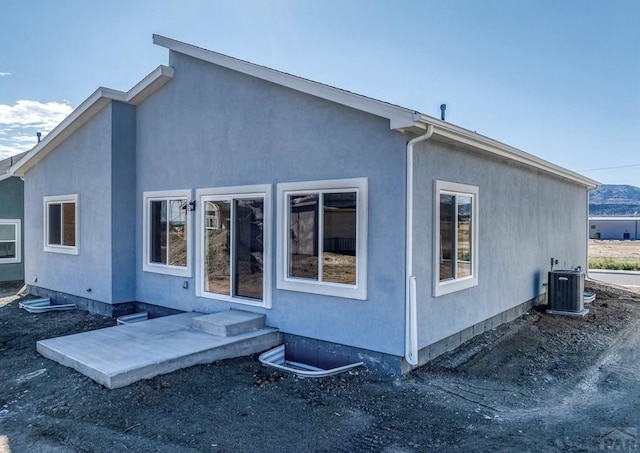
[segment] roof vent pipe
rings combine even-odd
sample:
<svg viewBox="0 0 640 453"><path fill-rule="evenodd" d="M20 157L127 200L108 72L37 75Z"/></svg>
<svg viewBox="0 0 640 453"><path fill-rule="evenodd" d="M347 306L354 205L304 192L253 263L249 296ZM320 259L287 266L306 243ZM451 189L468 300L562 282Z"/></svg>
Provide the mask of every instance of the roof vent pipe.
<svg viewBox="0 0 640 453"><path fill-rule="evenodd" d="M38 132L36 133L37 137L37 141L39 144L41 140L41 136L43 134L40 132Z"/></svg>
<svg viewBox="0 0 640 453"><path fill-rule="evenodd" d="M440 106L441 116L441 120L444 121L445 121L445 116L446 106L447 108L446 104L441 104Z"/></svg>

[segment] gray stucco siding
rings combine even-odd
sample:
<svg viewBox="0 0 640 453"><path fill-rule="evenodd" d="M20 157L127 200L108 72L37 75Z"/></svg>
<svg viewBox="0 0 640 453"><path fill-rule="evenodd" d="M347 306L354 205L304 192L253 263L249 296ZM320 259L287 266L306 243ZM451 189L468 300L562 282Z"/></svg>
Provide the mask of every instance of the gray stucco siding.
<svg viewBox="0 0 640 453"><path fill-rule="evenodd" d="M386 120L172 52L171 63L175 68L174 79L156 94L137 107L136 207L137 243L136 247L137 301L179 309L209 312L235 308L266 312L269 324L289 333L396 355L404 355L404 316L405 140L403 135L390 130ZM269 310L196 297L194 289L195 279L167 276L142 271L142 201L144 191L234 186L271 183L273 200L273 268L272 283L273 305ZM276 289L276 247L280 246L275 227L277 183L347 178L368 177L368 300L362 301ZM195 234L195 227L192 223L188 233ZM185 280L190 284L187 290L182 287Z"/></svg>
<svg viewBox="0 0 640 453"><path fill-rule="evenodd" d="M129 302L135 300L136 233L135 224L136 200L135 184L136 174L135 158L136 152L136 107L118 102L112 102L112 123L111 140L112 144L111 163L111 213L111 235L112 299L112 303Z"/></svg>
<svg viewBox="0 0 640 453"><path fill-rule="evenodd" d="M24 214L24 185L22 179L15 177L11 177L4 180L0 181L0 219L18 219L23 220ZM21 262L17 263L0 263L0 282L4 282L24 279L24 222L22 222L21 231L21 249L22 253Z"/></svg>
<svg viewBox="0 0 640 453"><path fill-rule="evenodd" d="M30 207L25 214L25 270L27 282L33 285L95 300L110 303L112 298L111 219L112 214L111 197L111 140L112 108L108 105L51 153L25 174L25 204ZM44 251L43 197L48 196L78 194L77 212L79 255L69 255ZM32 281L37 275L37 282Z"/></svg>
<svg viewBox="0 0 640 453"><path fill-rule="evenodd" d="M558 259L557 269L586 265L586 189L568 182L460 148L431 140L418 146L415 158L415 177L414 270L417 280L419 335L419 347L424 347L543 294L551 257ZM434 180L441 180L477 186L479 190L478 237L478 286L437 297L433 296L433 273Z"/></svg>

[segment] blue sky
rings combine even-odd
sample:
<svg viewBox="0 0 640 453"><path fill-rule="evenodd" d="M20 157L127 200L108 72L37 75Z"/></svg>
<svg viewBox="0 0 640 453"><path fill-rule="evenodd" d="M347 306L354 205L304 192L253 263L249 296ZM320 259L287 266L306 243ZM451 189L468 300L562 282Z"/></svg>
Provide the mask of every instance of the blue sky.
<svg viewBox="0 0 640 453"><path fill-rule="evenodd" d="M447 104L447 120L511 145L602 182L640 186L640 2L633 0L461 0L437 1L323 0L144 1L2 0L0 22L0 158L33 147L37 130L47 132L100 85L126 91L159 64L167 64L167 50L151 44L153 32L229 55L437 116L441 102ZM610 170L581 171L621 166Z"/></svg>

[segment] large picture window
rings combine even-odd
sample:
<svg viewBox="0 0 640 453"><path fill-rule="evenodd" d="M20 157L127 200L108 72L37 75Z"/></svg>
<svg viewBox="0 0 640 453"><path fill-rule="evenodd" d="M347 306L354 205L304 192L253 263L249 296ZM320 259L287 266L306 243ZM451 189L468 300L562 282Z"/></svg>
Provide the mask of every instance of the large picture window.
<svg viewBox="0 0 640 453"><path fill-rule="evenodd" d="M271 268L271 185L266 185L248 186L225 188L199 189L195 192L198 203L198 251L197 255L198 283L198 295L200 296L259 306L270 307Z"/></svg>
<svg viewBox="0 0 640 453"><path fill-rule="evenodd" d="M278 288L366 300L367 187L367 180L363 178L355 179L278 184L278 191L278 235L281 241L278 269Z"/></svg>
<svg viewBox="0 0 640 453"><path fill-rule="evenodd" d="M66 195L64 196L49 196L44 198L44 217L45 221L44 230L45 251L59 253L74 254L78 254L78 195Z"/></svg>
<svg viewBox="0 0 640 453"><path fill-rule="evenodd" d="M21 262L21 219L0 219L0 264L19 263Z"/></svg>
<svg viewBox="0 0 640 453"><path fill-rule="evenodd" d="M190 261L189 204L190 190L184 190L178 191L144 192L144 260L143 269L146 271L186 277L190 277Z"/></svg>
<svg viewBox="0 0 640 453"><path fill-rule="evenodd" d="M435 211L434 219L435 225L435 249L434 264L435 274L434 291L436 296L450 293L477 285L477 209L478 187L441 181L436 181L435 200L434 199Z"/></svg>

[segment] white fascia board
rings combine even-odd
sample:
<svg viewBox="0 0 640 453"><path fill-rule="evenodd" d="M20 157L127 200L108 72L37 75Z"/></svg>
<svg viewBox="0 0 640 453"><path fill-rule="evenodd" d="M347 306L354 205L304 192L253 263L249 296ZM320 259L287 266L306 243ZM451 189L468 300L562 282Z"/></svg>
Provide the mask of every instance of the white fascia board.
<svg viewBox="0 0 640 453"><path fill-rule="evenodd" d="M598 187L600 183L563 168L507 145L451 124L406 108L384 102L327 85L238 59L159 35L153 34L154 44L185 55L295 90L384 118L390 120L390 129L413 133L425 129L429 123L435 126L435 134L461 144L500 156L507 159L560 177L588 188Z"/></svg>
<svg viewBox="0 0 640 453"><path fill-rule="evenodd" d="M1 175L0 176L0 181L2 181L9 178L13 176L11 173L5 173Z"/></svg>
<svg viewBox="0 0 640 453"><path fill-rule="evenodd" d="M104 88L99 88L91 95L48 134L22 159L14 166L11 168L10 173L17 176L24 176L26 172L51 151L60 144L102 109L111 99L105 96ZM106 93L112 95L116 93Z"/></svg>
<svg viewBox="0 0 640 453"><path fill-rule="evenodd" d="M141 104L144 100L157 91L167 83L174 77L174 69L168 66L160 65L126 93L126 102L135 105Z"/></svg>
<svg viewBox="0 0 640 453"><path fill-rule="evenodd" d="M182 54L186 55L229 69L304 93L327 100L377 116L389 119L391 129L402 129L416 126L416 112L408 109L317 82L258 65L162 36L154 34L153 39L154 44Z"/></svg>
<svg viewBox="0 0 640 453"><path fill-rule="evenodd" d="M26 155L10 169L10 175L23 176L31 168L92 118L111 101L117 101L134 105L138 105L148 97L167 83L173 78L174 72L173 68L161 65L153 71L127 92L112 89L104 87L100 87L48 134Z"/></svg>
<svg viewBox="0 0 640 453"><path fill-rule="evenodd" d="M423 114L421 121L426 123L434 125L434 136L444 138L460 144L466 145L474 149L481 150L506 159L544 172L578 184L584 186L589 189L594 189L602 184L596 181L549 162L511 146L452 124L437 119Z"/></svg>

